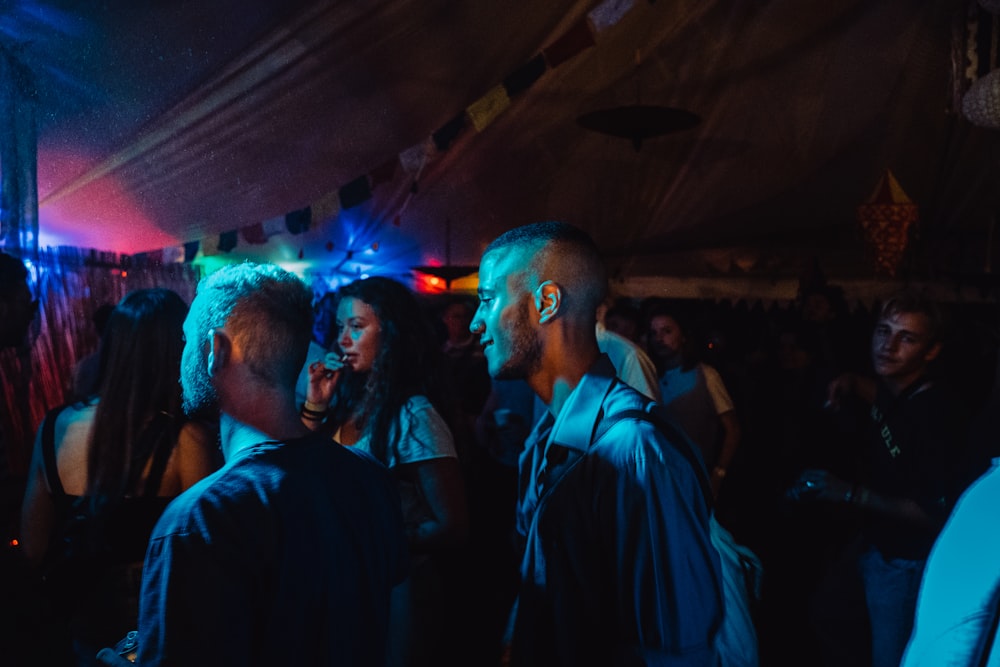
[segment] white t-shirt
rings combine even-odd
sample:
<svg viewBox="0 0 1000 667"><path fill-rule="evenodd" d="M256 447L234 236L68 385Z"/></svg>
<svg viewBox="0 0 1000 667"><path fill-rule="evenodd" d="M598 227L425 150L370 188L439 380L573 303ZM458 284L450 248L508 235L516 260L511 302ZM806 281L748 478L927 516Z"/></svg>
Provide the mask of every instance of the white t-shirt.
<svg viewBox="0 0 1000 667"><path fill-rule="evenodd" d="M418 395L411 397L403 407L399 421L402 433L397 441L395 426L390 429L390 442L396 440L395 445L387 454L386 466L390 468L405 464L440 458L457 458L453 437L446 423L426 397ZM353 446L371 454L369 435L363 434ZM333 438L339 442L339 429Z"/></svg>

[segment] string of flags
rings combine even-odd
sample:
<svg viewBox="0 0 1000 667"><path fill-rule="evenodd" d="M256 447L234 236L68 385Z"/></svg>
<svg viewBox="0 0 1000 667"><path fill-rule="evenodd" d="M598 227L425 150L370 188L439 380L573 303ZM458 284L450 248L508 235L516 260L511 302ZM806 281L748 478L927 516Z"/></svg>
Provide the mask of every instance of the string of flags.
<svg viewBox="0 0 1000 667"><path fill-rule="evenodd" d="M277 217L181 244L131 255L132 265L190 263L199 255L212 256L231 252L242 243L249 245L261 245L277 234L303 234L315 225L333 222L341 212L361 205L371 199L375 188L392 180L400 167L411 181L410 189L393 218L393 224L399 227L410 200L419 193L419 181L424 168L437 156L447 151L470 128L480 134L510 107L513 99L526 91L546 73L596 45L601 35L619 23L635 4L635 0L605 0L573 24L559 37L448 121L420 143L410 147L371 171L336 188L308 206ZM332 250L332 244L328 243L327 250Z"/></svg>

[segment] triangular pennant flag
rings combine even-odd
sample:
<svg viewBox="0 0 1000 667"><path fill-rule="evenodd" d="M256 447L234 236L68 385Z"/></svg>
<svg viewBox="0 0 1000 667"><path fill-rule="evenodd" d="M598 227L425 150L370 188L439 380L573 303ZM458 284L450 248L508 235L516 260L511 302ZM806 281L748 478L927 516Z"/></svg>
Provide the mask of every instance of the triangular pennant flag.
<svg viewBox="0 0 1000 667"><path fill-rule="evenodd" d="M220 239L218 235L213 235L201 239L201 251L205 257L217 255L220 253L219 244Z"/></svg>
<svg viewBox="0 0 1000 667"><path fill-rule="evenodd" d="M383 183L391 181L395 173L398 162L398 158L394 158L376 168L370 173L371 187L373 188Z"/></svg>
<svg viewBox="0 0 1000 667"><path fill-rule="evenodd" d="M509 97L513 97L527 89L532 85L543 75L547 68L545 58L542 54L538 54L531 60L506 77L503 81L503 85L506 90Z"/></svg>
<svg viewBox="0 0 1000 667"><path fill-rule="evenodd" d="M269 238L278 234L286 232L287 228L285 222L285 216L282 215L266 220L261 223L262 230L265 236Z"/></svg>
<svg viewBox="0 0 1000 667"><path fill-rule="evenodd" d="M149 262L154 265L158 265L163 263L164 255L163 249L156 249L158 250L149 251L147 254Z"/></svg>
<svg viewBox="0 0 1000 667"><path fill-rule="evenodd" d="M325 195L317 201L311 204L312 214L312 219L319 224L323 223L336 217L340 210L340 202L339 191L335 190Z"/></svg>
<svg viewBox="0 0 1000 667"><path fill-rule="evenodd" d="M405 172L412 175L420 172L428 160L428 156L432 154L433 150L433 144L431 139L427 137L424 141L405 150L399 154L399 161Z"/></svg>
<svg viewBox="0 0 1000 667"><path fill-rule="evenodd" d="M585 17L577 21L565 34L543 50L543 54L550 67L554 68L583 51L595 45L595 40L587 21Z"/></svg>
<svg viewBox="0 0 1000 667"><path fill-rule="evenodd" d="M183 261L185 256L185 249L183 245L179 245L175 246L168 246L163 249L163 262L166 264L179 263Z"/></svg>
<svg viewBox="0 0 1000 667"><path fill-rule="evenodd" d="M298 234L308 231L311 225L312 217L312 211L311 207L306 207L289 213L285 217L285 221L286 227L291 234Z"/></svg>
<svg viewBox="0 0 1000 667"><path fill-rule="evenodd" d="M634 0L607 0L593 9L588 15L596 33L600 33L617 24L626 13L631 10L634 4Z"/></svg>
<svg viewBox="0 0 1000 667"><path fill-rule="evenodd" d="M367 175L361 176L342 186L339 191L340 201L342 208L346 210L359 205L363 203L371 198L371 189Z"/></svg>
<svg viewBox="0 0 1000 667"><path fill-rule="evenodd" d="M237 230L230 230L232 231L223 232L219 237L218 247L220 251L227 253L236 248L238 241L237 234Z"/></svg>
<svg viewBox="0 0 1000 667"><path fill-rule="evenodd" d="M136 253L131 256L133 265L137 267L141 267L146 266L149 262L149 257L148 253L144 252L139 252L141 253Z"/></svg>
<svg viewBox="0 0 1000 667"><path fill-rule="evenodd" d="M477 132L481 132L486 127L498 116L510 106L510 100L505 89L502 85L497 85L481 98L469 106L466 110Z"/></svg>
<svg viewBox="0 0 1000 667"><path fill-rule="evenodd" d="M195 258L199 250L200 242L196 240L184 244L184 254L183 261L186 263L191 263Z"/></svg>
<svg viewBox="0 0 1000 667"><path fill-rule="evenodd" d="M244 226L240 231L244 239L248 244L255 245L265 244L267 241L267 236L264 231L262 223L259 222L245 227Z"/></svg>
<svg viewBox="0 0 1000 667"><path fill-rule="evenodd" d="M432 139L437 150L442 152L447 150L453 141L458 137L465 125L465 112L463 111L450 120L443 126L432 134Z"/></svg>

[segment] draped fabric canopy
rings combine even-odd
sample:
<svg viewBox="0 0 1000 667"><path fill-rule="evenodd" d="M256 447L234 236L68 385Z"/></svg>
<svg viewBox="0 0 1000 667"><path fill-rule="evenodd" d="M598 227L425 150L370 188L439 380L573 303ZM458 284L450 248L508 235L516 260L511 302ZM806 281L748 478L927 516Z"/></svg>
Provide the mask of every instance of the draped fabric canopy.
<svg viewBox="0 0 1000 667"><path fill-rule="evenodd" d="M137 253L207 239L313 205L312 229L303 235L278 234L259 247L240 241L232 252L303 261L316 270L340 268L356 251L377 245L364 270L441 264L449 241L453 264L474 266L484 245L503 230L532 220L560 218L587 228L605 249L619 278L740 272L770 276L797 272L805 258L817 258L832 276L872 276L876 268L857 221L857 208L888 169L920 209L905 267L927 277L981 271L992 261L992 221L999 208L998 133L973 126L960 116L960 92L996 58L986 50L970 65L970 37L994 20L972 2L729 0L557 0L535 3L380 0L373 2L239 1L149 3L24 0L0 8L1 36L37 75L39 94L39 210L42 243ZM575 119L590 111L638 103L681 108L701 116L697 127L644 141L638 152L628 140L586 130ZM318 215L316 204L361 177L370 191L355 208ZM505 100L487 95L533 62L545 65L538 78ZM400 157L417 152L423 166L408 172ZM557 63L553 45L572 46Z"/></svg>

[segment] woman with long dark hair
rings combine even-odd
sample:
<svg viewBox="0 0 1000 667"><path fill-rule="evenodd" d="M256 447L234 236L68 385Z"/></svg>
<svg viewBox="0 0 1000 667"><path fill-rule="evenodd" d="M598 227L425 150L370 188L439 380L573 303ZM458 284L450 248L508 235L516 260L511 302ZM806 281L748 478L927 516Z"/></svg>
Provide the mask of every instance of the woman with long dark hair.
<svg viewBox="0 0 1000 667"><path fill-rule="evenodd" d="M203 424L186 419L182 411L179 378L183 342L182 327L188 308L178 294L165 288L137 290L127 295L113 311L101 343L100 388L96 398L58 408L47 415L37 434L22 510L21 543L24 557L47 577L48 588L68 620L78 664L96 664L94 657L101 647L112 646L137 624L139 578L149 534L169 501L216 468L215 437Z"/></svg>
<svg viewBox="0 0 1000 667"><path fill-rule="evenodd" d="M440 572L436 571L433 554L461 544L466 538L468 518L461 473L452 435L442 414L449 413L443 378L444 365L434 331L414 294L405 285L386 277L372 277L350 283L338 291L336 352L310 368L311 380L309 399L303 407L303 420L316 429L324 419L338 444L360 448L388 467L398 480L412 560L410 578L394 592L390 631L390 664L419 665L432 660L443 634L440 617L429 611L441 600Z"/></svg>

